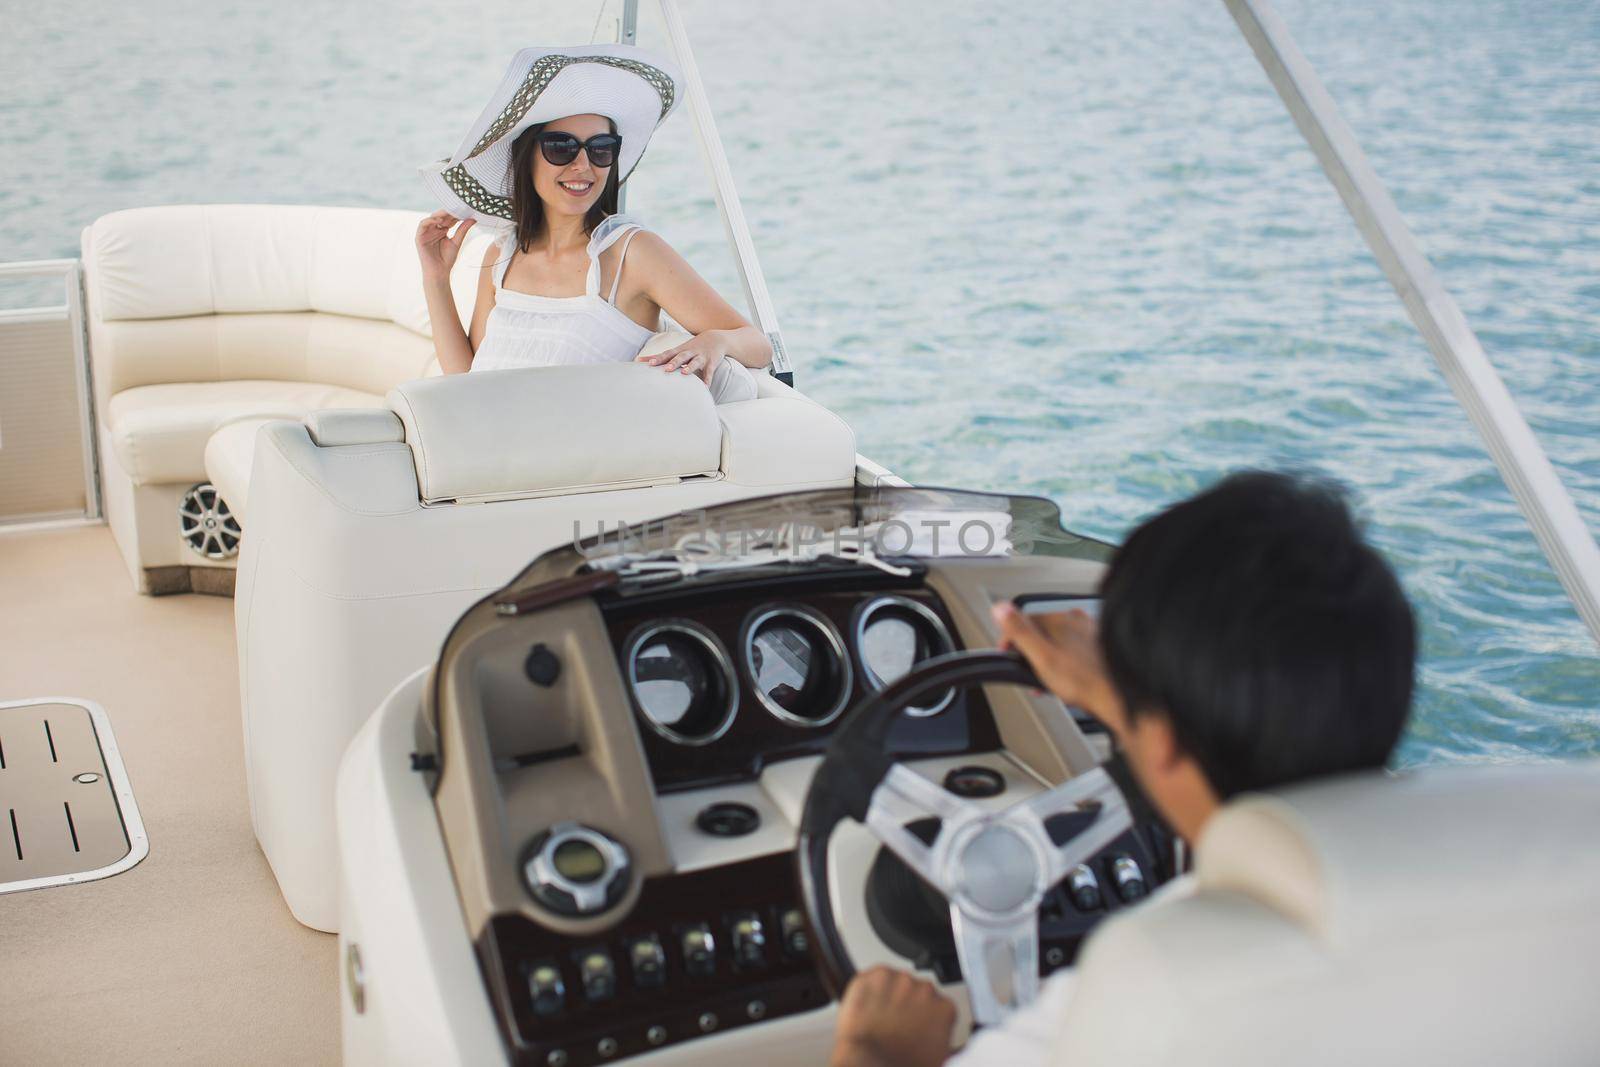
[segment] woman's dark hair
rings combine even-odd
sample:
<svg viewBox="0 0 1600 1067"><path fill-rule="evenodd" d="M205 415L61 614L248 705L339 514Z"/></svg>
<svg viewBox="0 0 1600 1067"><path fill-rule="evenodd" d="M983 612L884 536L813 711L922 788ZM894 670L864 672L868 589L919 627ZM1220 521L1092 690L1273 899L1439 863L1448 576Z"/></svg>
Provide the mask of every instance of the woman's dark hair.
<svg viewBox="0 0 1600 1067"><path fill-rule="evenodd" d="M538 134L545 128L543 123L528 128L513 141L509 166L511 173L511 197L518 247L522 251L529 251L544 229L546 208L534 188L533 173L534 158L538 151ZM601 195L585 215L584 226L586 232L590 232L606 218L617 213L619 204L620 160L610 168ZM611 133L616 134L615 122L608 118L607 122Z"/></svg>
<svg viewBox="0 0 1600 1067"><path fill-rule="evenodd" d="M1112 681L1131 718L1160 713L1170 721L1178 744L1194 758L1220 798L1327 774L1384 766L1405 727L1412 699L1416 637L1411 608L1387 562L1363 540L1338 487L1311 477L1245 470L1142 523L1116 552L1101 586L1100 639Z"/></svg>

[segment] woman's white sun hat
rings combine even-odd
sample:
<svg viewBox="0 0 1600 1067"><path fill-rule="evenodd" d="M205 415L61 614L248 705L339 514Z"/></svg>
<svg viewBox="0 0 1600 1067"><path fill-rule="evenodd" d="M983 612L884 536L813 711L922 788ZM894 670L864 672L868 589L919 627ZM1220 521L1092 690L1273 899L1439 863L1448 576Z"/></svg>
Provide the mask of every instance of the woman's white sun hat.
<svg viewBox="0 0 1600 1067"><path fill-rule="evenodd" d="M575 115L596 114L612 119L622 142L617 164L620 180L625 181L639 161L655 129L666 119L681 98L681 80L674 65L636 46L615 44L569 48L536 47L519 50L490 101L452 157L420 167L425 182L444 208L460 219L471 217L498 229L513 224L510 164L512 143L528 127Z"/></svg>

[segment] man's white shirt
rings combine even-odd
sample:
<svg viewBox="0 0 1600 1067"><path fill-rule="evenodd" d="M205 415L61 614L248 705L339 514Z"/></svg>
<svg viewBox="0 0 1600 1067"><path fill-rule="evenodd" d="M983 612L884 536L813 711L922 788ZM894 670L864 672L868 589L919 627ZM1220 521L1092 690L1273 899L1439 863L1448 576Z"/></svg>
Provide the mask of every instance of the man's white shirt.
<svg viewBox="0 0 1600 1067"><path fill-rule="evenodd" d="M1059 971L1043 981L1034 1003L1016 1011L1001 1024L976 1031L961 1050L947 1061L945 1067L1050 1067L1055 1061L1055 1053L1062 1040L1062 1024L1072 1000L1078 976L1076 968ZM1195 890L1193 876L1183 874L1161 887L1139 906L1145 906L1154 901L1187 895ZM1127 1006L1132 1013L1138 1006L1131 1004Z"/></svg>

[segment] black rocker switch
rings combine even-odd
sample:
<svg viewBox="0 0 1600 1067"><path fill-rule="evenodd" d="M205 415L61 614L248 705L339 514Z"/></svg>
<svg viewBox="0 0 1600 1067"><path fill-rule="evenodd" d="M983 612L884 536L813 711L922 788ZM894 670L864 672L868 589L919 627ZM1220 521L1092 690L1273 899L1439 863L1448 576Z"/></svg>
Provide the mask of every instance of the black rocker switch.
<svg viewBox="0 0 1600 1067"><path fill-rule="evenodd" d="M754 969L766 966L766 942L765 925L755 913L747 912L734 915L730 924L731 943L736 965L742 969Z"/></svg>
<svg viewBox="0 0 1600 1067"><path fill-rule="evenodd" d="M585 996L588 1001L593 1002L608 1000L614 996L616 991L616 979L615 966L609 954L602 950L594 950L582 954L579 960L579 969Z"/></svg>
<svg viewBox="0 0 1600 1067"><path fill-rule="evenodd" d="M716 969L715 954L715 939L709 929L704 923L686 928L682 934L681 945L686 973L696 977L706 977L714 975Z"/></svg>
<svg viewBox="0 0 1600 1067"><path fill-rule="evenodd" d="M1080 911L1085 912L1099 910L1103 904L1099 883L1092 869L1086 865L1080 864L1072 869L1067 880L1067 886L1075 907Z"/></svg>
<svg viewBox="0 0 1600 1067"><path fill-rule="evenodd" d="M565 1008L565 988L558 968L553 963L545 962L534 965L529 973L529 987L535 1013L543 1017L547 1017L560 1014Z"/></svg>
<svg viewBox="0 0 1600 1067"><path fill-rule="evenodd" d="M629 943L628 950L629 958L636 986L640 988L654 988L663 985L665 980L665 962L663 949L658 938L654 934L635 938Z"/></svg>
<svg viewBox="0 0 1600 1067"><path fill-rule="evenodd" d="M785 951L792 956L805 956L809 951L809 938L802 913L797 909L787 909L780 915L780 931Z"/></svg>

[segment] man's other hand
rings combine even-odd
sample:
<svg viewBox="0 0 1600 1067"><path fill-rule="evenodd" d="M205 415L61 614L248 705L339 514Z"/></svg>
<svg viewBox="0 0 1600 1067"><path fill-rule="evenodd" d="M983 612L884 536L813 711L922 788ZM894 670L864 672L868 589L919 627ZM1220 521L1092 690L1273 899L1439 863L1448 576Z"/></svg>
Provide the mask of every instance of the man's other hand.
<svg viewBox="0 0 1600 1067"><path fill-rule="evenodd" d="M1085 710L1116 732L1122 728L1124 718L1119 697L1110 682L1100 648L1095 621L1081 609L1060 613L1025 614L1009 601L993 604L992 615L1000 633L999 649L1015 649L1027 660L1046 687L1065 704Z"/></svg>
<svg viewBox="0 0 1600 1067"><path fill-rule="evenodd" d="M950 1037L956 1017L956 1007L929 982L893 968L878 966L856 975L847 988L841 1002L831 1067L920 1067L943 1064L950 1054Z"/></svg>

